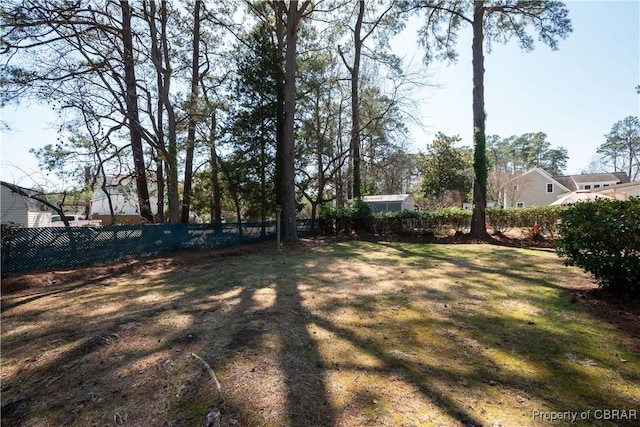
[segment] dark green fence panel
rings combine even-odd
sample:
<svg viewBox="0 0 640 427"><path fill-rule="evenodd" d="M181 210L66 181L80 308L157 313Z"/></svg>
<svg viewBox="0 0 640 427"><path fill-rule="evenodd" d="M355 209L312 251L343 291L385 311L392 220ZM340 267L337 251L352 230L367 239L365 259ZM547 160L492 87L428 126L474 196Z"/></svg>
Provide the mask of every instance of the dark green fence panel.
<svg viewBox="0 0 640 427"><path fill-rule="evenodd" d="M166 224L90 227L19 228L11 230L11 236L2 236L2 272L16 272L56 268L63 268L154 256L180 249L210 249L226 247L276 238L277 230L275 220L266 222L212 225L194 224ZM309 221L299 220L297 225L299 234L303 235L308 231Z"/></svg>

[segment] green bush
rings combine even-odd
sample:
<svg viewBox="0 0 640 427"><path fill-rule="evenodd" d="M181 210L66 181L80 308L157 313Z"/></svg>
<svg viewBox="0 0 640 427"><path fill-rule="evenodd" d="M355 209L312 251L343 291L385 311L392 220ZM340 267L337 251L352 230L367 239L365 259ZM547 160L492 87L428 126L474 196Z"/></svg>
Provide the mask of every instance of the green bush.
<svg viewBox="0 0 640 427"><path fill-rule="evenodd" d="M369 221L371 217L371 207L360 199L356 199L348 208L333 208L325 205L321 205L319 211L319 216L321 228L325 234L335 232L349 232L354 229L357 230L367 229L369 226Z"/></svg>
<svg viewBox="0 0 640 427"><path fill-rule="evenodd" d="M370 222L373 232L383 235L392 234L410 234L416 231L419 227L420 216L418 212L408 211L406 210L402 212L381 212L374 215L373 216Z"/></svg>
<svg viewBox="0 0 640 427"><path fill-rule="evenodd" d="M369 228L369 221L371 217L371 209L369 205L364 202L360 199L355 199L351 206L346 209L346 216L351 222L350 227L356 230L365 230Z"/></svg>
<svg viewBox="0 0 640 427"><path fill-rule="evenodd" d="M636 198L627 201L609 200L599 200L594 202L574 204L560 213L559 238L556 242L556 251L562 257L566 258L565 264L578 266L595 277L600 287L631 297L640 297L640 199Z"/></svg>
<svg viewBox="0 0 640 427"><path fill-rule="evenodd" d="M446 230L453 229L460 232L470 226L471 211L460 208L442 208L440 209L422 211L384 212L374 215L371 222L373 231L380 234L433 234L440 230Z"/></svg>
<svg viewBox="0 0 640 427"><path fill-rule="evenodd" d="M457 232L461 232L466 228L470 227L472 212L473 211L461 208L448 207L429 211L424 211L425 215L429 218L429 222L439 229L444 229L449 228L453 229Z"/></svg>
<svg viewBox="0 0 640 427"><path fill-rule="evenodd" d="M513 228L521 228L528 229L530 234L534 235L554 237L557 232L557 226L560 214L567 206L532 206L521 208L508 208L504 209L496 208L489 208L486 212L487 220L489 227L498 232L503 232L508 229Z"/></svg>

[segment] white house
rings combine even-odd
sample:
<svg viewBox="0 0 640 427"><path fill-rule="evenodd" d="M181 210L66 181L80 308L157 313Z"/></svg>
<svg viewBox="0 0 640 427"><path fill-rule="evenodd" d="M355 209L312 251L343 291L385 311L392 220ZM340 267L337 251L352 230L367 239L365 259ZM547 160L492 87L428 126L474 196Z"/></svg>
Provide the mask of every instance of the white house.
<svg viewBox="0 0 640 427"><path fill-rule="evenodd" d="M640 182L625 182L627 183L622 183L611 186L597 188L591 191L598 193L606 195L615 199L622 200L626 200L632 197L640 197Z"/></svg>
<svg viewBox="0 0 640 427"><path fill-rule="evenodd" d="M118 221L132 224L136 224L141 222L139 206L135 182L129 179L119 182L115 176L112 180L113 184L108 186L106 192L101 189L96 191L93 195L90 202L90 214L92 219L97 219L102 220L103 224L110 224L112 216L111 213L111 207ZM154 196L150 196L150 202L152 213L157 215L157 198Z"/></svg>
<svg viewBox="0 0 640 427"><path fill-rule="evenodd" d="M380 195L366 196L362 197L362 201L370 206L372 214L383 212L402 212L406 210L411 211L416 210L416 204L412 197L407 194L394 194L392 195Z"/></svg>
<svg viewBox="0 0 640 427"><path fill-rule="evenodd" d="M22 226L31 228L40 227L46 227L51 225L52 210L44 204L28 196L36 196L40 194L37 191L25 188L12 184L0 181L0 188L1 192L0 197L1 223L6 224L13 223Z"/></svg>

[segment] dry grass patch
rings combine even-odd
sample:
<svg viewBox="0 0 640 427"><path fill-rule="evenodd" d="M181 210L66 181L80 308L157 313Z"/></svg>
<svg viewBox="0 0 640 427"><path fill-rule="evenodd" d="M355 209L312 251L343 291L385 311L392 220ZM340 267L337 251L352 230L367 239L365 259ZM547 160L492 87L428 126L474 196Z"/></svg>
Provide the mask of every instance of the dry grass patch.
<svg viewBox="0 0 640 427"><path fill-rule="evenodd" d="M2 295L2 425L85 425L199 426L209 406L219 407L224 426L275 426L548 425L545 420L532 418L533 411L640 410L640 363L635 340L576 301L571 291L593 285L579 270L565 268L553 252L484 245L432 245L397 243L340 242L327 245L307 245L278 252L263 251L216 259L192 253L190 261L144 262L126 271L96 274L96 268L52 281ZM192 353L206 360L222 385L222 394ZM634 420L603 421L591 417L588 425L635 425Z"/></svg>

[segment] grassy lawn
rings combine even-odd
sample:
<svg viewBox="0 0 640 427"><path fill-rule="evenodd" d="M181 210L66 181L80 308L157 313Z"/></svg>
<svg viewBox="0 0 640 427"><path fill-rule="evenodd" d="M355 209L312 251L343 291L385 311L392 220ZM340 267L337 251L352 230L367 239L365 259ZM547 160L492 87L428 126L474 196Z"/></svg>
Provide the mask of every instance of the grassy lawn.
<svg viewBox="0 0 640 427"><path fill-rule="evenodd" d="M567 412L589 419L572 425L636 425L640 416L640 355L620 329L577 302L571 291L588 285L591 279L576 269L566 268L552 251L510 248L490 245L435 245L351 242L301 246L278 252L264 249L225 257L193 253L174 258L142 261L122 267L91 268L18 279L40 283L2 295L2 425L41 426L75 425L200 426L208 408L215 405L222 413L222 426L441 426L458 425L547 426L552 412ZM639 411L635 420L605 421L606 410ZM207 361L221 386L221 394L202 363L193 354Z"/></svg>

